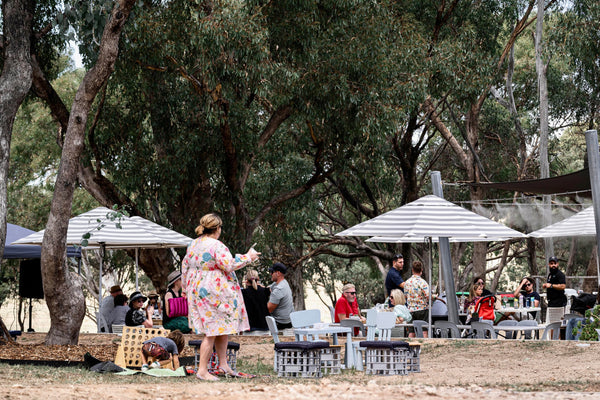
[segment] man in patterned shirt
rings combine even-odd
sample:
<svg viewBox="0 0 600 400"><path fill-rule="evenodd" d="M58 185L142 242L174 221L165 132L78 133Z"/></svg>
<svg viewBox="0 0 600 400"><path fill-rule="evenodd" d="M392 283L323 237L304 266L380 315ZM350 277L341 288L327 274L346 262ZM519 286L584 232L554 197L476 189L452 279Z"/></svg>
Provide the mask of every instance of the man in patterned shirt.
<svg viewBox="0 0 600 400"><path fill-rule="evenodd" d="M411 313L413 321L416 320L428 321L429 303L429 284L422 278L423 268L421 261L414 261L412 267L412 276L405 282L404 289L406 300L406 305ZM409 337L415 337L414 329L410 328ZM424 337L427 337L427 332L423 332Z"/></svg>

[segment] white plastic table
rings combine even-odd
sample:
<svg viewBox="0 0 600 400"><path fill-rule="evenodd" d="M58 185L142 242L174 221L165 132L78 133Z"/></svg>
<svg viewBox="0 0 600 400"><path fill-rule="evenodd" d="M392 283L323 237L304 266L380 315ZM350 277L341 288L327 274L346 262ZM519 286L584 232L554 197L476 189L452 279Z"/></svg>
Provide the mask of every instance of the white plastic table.
<svg viewBox="0 0 600 400"><path fill-rule="evenodd" d="M337 325L329 325L321 327L294 328L294 333L296 337L296 340L300 340L302 336L311 337L315 337L319 335L324 335L329 334L333 335L333 344L338 345L338 334L346 334L346 368L352 367L354 364L354 358L352 340L352 335L353 327L344 327Z"/></svg>

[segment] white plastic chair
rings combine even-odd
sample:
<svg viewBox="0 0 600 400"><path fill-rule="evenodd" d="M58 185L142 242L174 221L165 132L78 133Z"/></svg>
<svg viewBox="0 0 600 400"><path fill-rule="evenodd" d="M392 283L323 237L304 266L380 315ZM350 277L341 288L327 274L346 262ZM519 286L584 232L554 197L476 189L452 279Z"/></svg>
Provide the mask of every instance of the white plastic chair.
<svg viewBox="0 0 600 400"><path fill-rule="evenodd" d="M415 333L416 338L422 338L424 337L423 330L425 327L428 327L428 321L418 320L413 320L412 322Z"/></svg>
<svg viewBox="0 0 600 400"><path fill-rule="evenodd" d="M475 338L485 339L489 338L493 339L497 339L497 335L492 325L488 323L476 321L471 322L471 330L475 332Z"/></svg>
<svg viewBox="0 0 600 400"><path fill-rule="evenodd" d="M440 331L440 338L460 338L461 334L459 329L456 324L450 321L439 320L434 323L433 328Z"/></svg>
<svg viewBox="0 0 600 400"><path fill-rule="evenodd" d="M376 309L371 309L367 311L366 324L367 331L366 334L366 340L371 341L375 340L375 334L377 327L377 319L378 313ZM366 351L366 348L360 347L360 341L354 341L353 343L354 353L355 369L361 371L364 369L363 364L363 355L362 353ZM391 313L395 318L395 313Z"/></svg>
<svg viewBox="0 0 600 400"><path fill-rule="evenodd" d="M542 335L541 340L559 340L560 338L560 334L561 322L559 321L557 322L553 322L547 325Z"/></svg>
<svg viewBox="0 0 600 400"><path fill-rule="evenodd" d="M274 317L270 316L265 316L266 321L267 325L275 343L279 343L279 339L278 335L279 333ZM275 351L274 354L274 370L277 371L277 351Z"/></svg>
<svg viewBox="0 0 600 400"><path fill-rule="evenodd" d="M519 323L515 320L512 320L508 319L510 320L506 320L500 321L497 325L497 332L503 330L499 327L506 326L515 326ZM515 339L516 337L517 332L511 331L504 331L504 335L503 337L507 339ZM499 336L503 336L499 334L498 332Z"/></svg>
<svg viewBox="0 0 600 400"><path fill-rule="evenodd" d="M517 326L538 326L538 325L537 321L533 320L522 320L517 323ZM531 335L532 331L527 330L529 331L520 331L522 336L526 339L531 339Z"/></svg>
<svg viewBox="0 0 600 400"><path fill-rule="evenodd" d="M335 310L333 306L328 306L330 312L331 318L331 322L334 323L335 323Z"/></svg>
<svg viewBox="0 0 600 400"><path fill-rule="evenodd" d="M312 309L306 310L297 311L290 313L291 324L293 328L303 328L308 327L321 322L321 314L320 310L316 309ZM306 340L312 341L319 340L318 336L307 335ZM296 335L296 340L300 341L302 339L301 335Z"/></svg>

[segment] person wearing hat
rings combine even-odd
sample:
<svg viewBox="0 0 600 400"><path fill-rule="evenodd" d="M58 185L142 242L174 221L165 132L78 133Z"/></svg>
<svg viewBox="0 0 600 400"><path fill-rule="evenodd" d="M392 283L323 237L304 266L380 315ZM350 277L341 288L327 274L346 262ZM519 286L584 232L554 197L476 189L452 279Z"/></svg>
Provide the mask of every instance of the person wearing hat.
<svg viewBox="0 0 600 400"><path fill-rule="evenodd" d="M285 273L287 272L287 268L283 263L277 262L269 269L273 283L270 287L271 293L267 304L267 308L273 318L275 319L278 329L283 329L292 328L290 315L294 310L292 291L285 277Z"/></svg>
<svg viewBox="0 0 600 400"><path fill-rule="evenodd" d="M189 327L188 314L178 310L176 310L175 302L187 300L182 296L181 291L182 287L181 272L177 270L174 270L168 276L168 289L163 300L164 305L163 310L162 324L165 329L174 330L179 330L183 333L186 334L191 332L191 328Z"/></svg>
<svg viewBox="0 0 600 400"><path fill-rule="evenodd" d="M387 294L389 296L392 290L397 289L404 290L404 281L401 274L403 269L404 261L402 254L395 254L392 259L392 266L389 270L386 276L385 283Z"/></svg>
<svg viewBox="0 0 600 400"><path fill-rule="evenodd" d="M154 311L152 306L148 306L145 310L143 307L144 304L147 299L141 292L137 291L131 294L129 302L129 306L130 308L126 315L125 322L126 326L139 326L141 325L147 328L152 328L153 324L152 317L153 311Z"/></svg>
<svg viewBox="0 0 600 400"><path fill-rule="evenodd" d="M566 276L558 268L558 257L552 256L548 259L549 272L546 283L541 286L547 290L547 299L548 305L547 310L546 323L561 321L565 312L565 307L567 304L567 299L565 295L566 281Z"/></svg>
<svg viewBox="0 0 600 400"><path fill-rule="evenodd" d="M200 349L197 378L204 380L218 380L218 378L208 372L208 362L215 348L220 365L216 368L219 374L236 377L249 377L247 375L236 372L228 365L227 348L229 335L249 330L248 318L239 283L234 271L242 268L258 259L261 254L252 248L245 254L232 255L228 248L219 240L222 230L222 219L217 215L212 213L203 216L195 232L199 235L189 246L182 262L182 285L188 301L189 319L196 334L205 334Z"/></svg>
<svg viewBox="0 0 600 400"><path fill-rule="evenodd" d="M100 311L105 320L108 324L109 332L112 332L111 326L109 322L114 319L114 298L118 295L123 293L121 288L119 285L115 285L110 288L110 294L102 299L100 307Z"/></svg>
<svg viewBox="0 0 600 400"><path fill-rule="evenodd" d="M162 309L161 304L160 298L157 292L153 290L148 295L148 305L152 305L154 309L154 313L153 318L161 318Z"/></svg>

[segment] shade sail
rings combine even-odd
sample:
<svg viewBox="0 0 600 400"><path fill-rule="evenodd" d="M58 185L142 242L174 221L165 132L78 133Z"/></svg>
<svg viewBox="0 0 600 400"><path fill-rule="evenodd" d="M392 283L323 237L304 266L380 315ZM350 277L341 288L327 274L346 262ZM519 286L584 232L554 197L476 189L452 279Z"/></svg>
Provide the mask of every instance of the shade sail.
<svg viewBox="0 0 600 400"><path fill-rule="evenodd" d="M595 215L593 207L589 207L565 219L538 230L529 233L527 236L539 238L554 237L577 236L596 236Z"/></svg>
<svg viewBox="0 0 600 400"><path fill-rule="evenodd" d="M435 195L428 195L419 199L338 233L337 236L370 236L392 238L397 242L419 242L429 238L447 237L453 241L491 241L525 237L524 234L473 212L456 205ZM379 241L389 241L385 239Z"/></svg>
<svg viewBox="0 0 600 400"><path fill-rule="evenodd" d="M34 259L41 258L41 246L19 245L10 244L20 239L35 233L35 231L13 224L7 223L6 243L3 256L4 259L27 259L29 258ZM67 247L67 257L80 257L81 255L80 249L73 247Z"/></svg>
<svg viewBox="0 0 600 400"><path fill-rule="evenodd" d="M87 233L91 233L87 246L96 247L103 245L106 249L151 248L161 248L186 247L193 239L139 217L123 217L120 221L121 228L117 227L115 221L111 221L108 217L113 211L103 206L74 217L69 220L67 235L67 245L80 245L83 237ZM16 241L12 244L41 244L44 236L44 229Z"/></svg>

